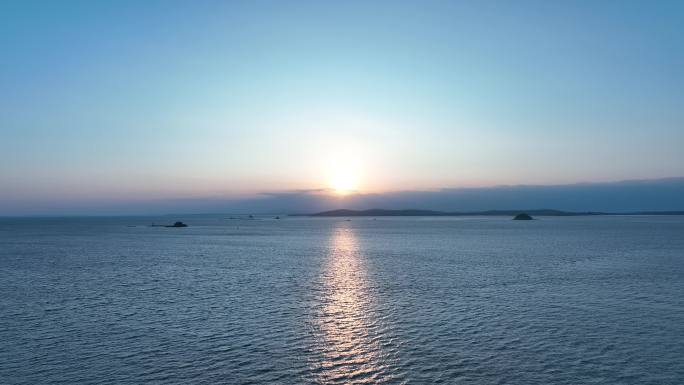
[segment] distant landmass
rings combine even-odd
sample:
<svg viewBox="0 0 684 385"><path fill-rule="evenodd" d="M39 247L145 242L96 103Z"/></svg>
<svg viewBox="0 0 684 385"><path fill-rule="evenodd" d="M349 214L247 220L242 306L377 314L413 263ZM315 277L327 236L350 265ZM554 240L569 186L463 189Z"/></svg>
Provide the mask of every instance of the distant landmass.
<svg viewBox="0 0 684 385"><path fill-rule="evenodd" d="M11 197L0 187L0 216L39 216L148 215L222 213L248 215L246 214L319 213L339 209L364 210L371 208L380 208L399 212L390 215L474 215L512 215L517 211L509 208L554 208L557 213L547 213L542 215L579 215L617 213L662 214L679 214L684 212L684 177L612 182L600 182L554 185L520 185L447 188L422 191L406 190L377 193L361 192L340 197L325 189L266 192L239 197L208 197L141 200L81 200L65 202L50 199L40 202L24 202L22 196ZM413 214L400 212L407 208L436 211ZM366 215L380 215L370 212Z"/></svg>
<svg viewBox="0 0 684 385"><path fill-rule="evenodd" d="M550 209L516 210L496 210L465 212L448 212L428 210L413 209L395 210L379 209L359 210L339 209L337 210L326 211L310 214L289 214L293 216L332 217L365 217L369 216L373 217L386 216L513 216L524 213L534 216L580 216L603 215L684 215L684 211L654 211L614 213L608 212L575 212Z"/></svg>

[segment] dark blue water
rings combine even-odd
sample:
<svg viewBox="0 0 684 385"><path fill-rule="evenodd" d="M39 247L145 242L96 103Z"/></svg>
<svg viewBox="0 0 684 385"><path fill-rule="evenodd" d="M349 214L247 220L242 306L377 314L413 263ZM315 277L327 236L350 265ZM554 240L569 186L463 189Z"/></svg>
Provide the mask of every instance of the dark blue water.
<svg viewBox="0 0 684 385"><path fill-rule="evenodd" d="M327 383L596 384L684 384L684 217L553 217L525 223L504 218L396 218L320 219L300 218L237 220L215 217L52 219L0 219L0 383L7 384L275 383L280 384ZM185 229L146 227L151 222L171 222L180 219L191 225Z"/></svg>

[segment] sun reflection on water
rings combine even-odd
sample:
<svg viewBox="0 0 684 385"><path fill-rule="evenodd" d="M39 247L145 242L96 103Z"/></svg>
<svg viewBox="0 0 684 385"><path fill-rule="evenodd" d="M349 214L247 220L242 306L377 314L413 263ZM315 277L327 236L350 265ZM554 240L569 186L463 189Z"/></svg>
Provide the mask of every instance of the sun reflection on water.
<svg viewBox="0 0 684 385"><path fill-rule="evenodd" d="M383 362L373 295L369 289L368 272L365 258L359 246L353 230L349 224L342 224L334 230L330 240L328 256L321 277L322 294L320 306L314 320L316 336L314 350L316 356L311 369L319 383L376 383L385 381L386 366Z"/></svg>

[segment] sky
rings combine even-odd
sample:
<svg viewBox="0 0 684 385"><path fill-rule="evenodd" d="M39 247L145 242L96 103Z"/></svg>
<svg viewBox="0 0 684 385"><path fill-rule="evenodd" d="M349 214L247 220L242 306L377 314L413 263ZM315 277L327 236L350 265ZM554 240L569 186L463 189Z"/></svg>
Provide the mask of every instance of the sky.
<svg viewBox="0 0 684 385"><path fill-rule="evenodd" d="M0 9L0 215L44 212L82 204L95 210L135 202L187 200L250 199L268 194L324 190L343 196L513 185L561 185L684 176L684 1L607 1L201 1L2 1Z"/></svg>

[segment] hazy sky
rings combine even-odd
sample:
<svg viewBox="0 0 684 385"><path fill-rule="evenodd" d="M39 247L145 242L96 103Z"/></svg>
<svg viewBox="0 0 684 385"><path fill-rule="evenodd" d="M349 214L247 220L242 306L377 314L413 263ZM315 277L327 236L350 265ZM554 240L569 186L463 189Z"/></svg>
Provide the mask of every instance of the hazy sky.
<svg viewBox="0 0 684 385"><path fill-rule="evenodd" d="M607 1L343 1L220 1L44 1L1 1L0 9L0 199L14 202L196 197L330 187L330 179L341 172L352 175L360 192L370 192L526 183L545 184L684 176L684 1Z"/></svg>

